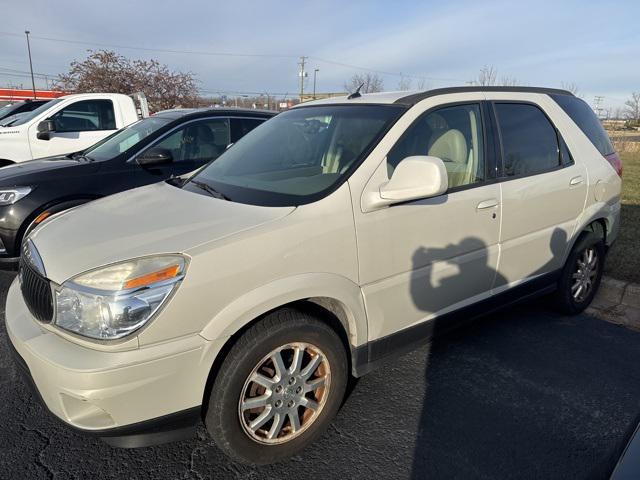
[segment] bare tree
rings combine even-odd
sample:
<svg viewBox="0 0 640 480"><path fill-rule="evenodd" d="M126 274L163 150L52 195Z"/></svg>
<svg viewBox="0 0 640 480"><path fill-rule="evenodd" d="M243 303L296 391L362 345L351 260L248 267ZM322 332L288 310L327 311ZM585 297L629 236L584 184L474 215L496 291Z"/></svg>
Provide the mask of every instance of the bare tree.
<svg viewBox="0 0 640 480"><path fill-rule="evenodd" d="M614 112L614 119L617 120L621 120L623 117L624 110L620 107L616 107L615 111Z"/></svg>
<svg viewBox="0 0 640 480"><path fill-rule="evenodd" d="M59 75L54 88L64 91L72 91L77 93L90 92L132 93L141 91L146 95L151 111L157 111L182 106L191 106L197 104L198 96L195 77L190 73L171 71L168 66L161 64L156 60L130 60L112 51L102 50L90 51L86 59L81 61L75 60L70 64L69 73Z"/></svg>
<svg viewBox="0 0 640 480"><path fill-rule="evenodd" d="M564 90L568 91L574 95L577 96L579 91L577 84L576 84L572 82L566 82L562 81L561 84L561 88Z"/></svg>
<svg viewBox="0 0 640 480"><path fill-rule="evenodd" d="M500 81L501 86L515 86L522 85L515 77L503 76Z"/></svg>
<svg viewBox="0 0 640 480"><path fill-rule="evenodd" d="M496 85L497 71L493 66L489 66L485 65L480 70L476 83L481 86L492 86Z"/></svg>
<svg viewBox="0 0 640 480"><path fill-rule="evenodd" d="M363 85L359 92L364 93L372 93L384 91L384 83L381 77L374 73L368 73L361 74L355 74L343 85L346 92L354 92L362 85Z"/></svg>
<svg viewBox="0 0 640 480"><path fill-rule="evenodd" d="M636 124L640 124L640 92L633 92L629 100L625 101L625 116L628 120L632 120Z"/></svg>
<svg viewBox="0 0 640 480"><path fill-rule="evenodd" d="M400 80L399 80L397 89L400 91L406 91L411 89L412 85L412 79L401 74Z"/></svg>
<svg viewBox="0 0 640 480"><path fill-rule="evenodd" d="M426 90L430 88L429 83L428 83L426 78L419 78L416 86L417 88L417 90Z"/></svg>

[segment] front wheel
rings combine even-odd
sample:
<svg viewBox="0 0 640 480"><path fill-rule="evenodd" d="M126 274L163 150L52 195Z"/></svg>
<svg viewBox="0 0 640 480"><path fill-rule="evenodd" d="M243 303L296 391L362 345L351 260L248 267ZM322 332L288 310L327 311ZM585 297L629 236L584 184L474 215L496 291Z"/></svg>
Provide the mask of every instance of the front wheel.
<svg viewBox="0 0 640 480"><path fill-rule="evenodd" d="M348 375L347 357L341 339L330 326L297 310L287 309L272 313L250 328L240 337L223 362L211 392L205 423L217 446L230 457L243 463L266 464L289 458L315 441L327 427L337 412L344 396Z"/></svg>
<svg viewBox="0 0 640 480"><path fill-rule="evenodd" d="M605 248L602 238L590 231L586 231L579 238L571 252L563 269L556 294L556 303L562 312L571 315L580 313L590 304L598 290L602 276L605 257Z"/></svg>

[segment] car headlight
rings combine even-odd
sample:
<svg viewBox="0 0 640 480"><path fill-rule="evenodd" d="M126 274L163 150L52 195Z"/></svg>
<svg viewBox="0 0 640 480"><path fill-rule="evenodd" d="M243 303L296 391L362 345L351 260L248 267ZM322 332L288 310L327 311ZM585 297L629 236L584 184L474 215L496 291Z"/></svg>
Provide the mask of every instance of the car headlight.
<svg viewBox="0 0 640 480"><path fill-rule="evenodd" d="M0 188L0 206L4 206L11 205L15 203L27 195L32 191L32 187L13 187L11 188Z"/></svg>
<svg viewBox="0 0 640 480"><path fill-rule="evenodd" d="M82 274L64 283L56 292L56 307L55 324L64 329L90 338L106 340L122 338L143 326L159 309L177 286L184 275L187 263L185 257L178 255L162 255L131 260L105 267Z"/></svg>

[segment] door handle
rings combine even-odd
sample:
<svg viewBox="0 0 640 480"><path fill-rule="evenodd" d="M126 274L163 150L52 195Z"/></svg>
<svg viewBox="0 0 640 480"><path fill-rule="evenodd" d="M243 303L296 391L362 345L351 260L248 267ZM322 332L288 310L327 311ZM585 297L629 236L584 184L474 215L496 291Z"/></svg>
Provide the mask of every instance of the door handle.
<svg viewBox="0 0 640 480"><path fill-rule="evenodd" d="M500 204L499 203L497 199L491 199L480 202L477 206L477 210L487 209L496 207Z"/></svg>
<svg viewBox="0 0 640 480"><path fill-rule="evenodd" d="M570 186L573 186L578 185L583 183L583 181L584 181L582 176L577 176L570 179Z"/></svg>

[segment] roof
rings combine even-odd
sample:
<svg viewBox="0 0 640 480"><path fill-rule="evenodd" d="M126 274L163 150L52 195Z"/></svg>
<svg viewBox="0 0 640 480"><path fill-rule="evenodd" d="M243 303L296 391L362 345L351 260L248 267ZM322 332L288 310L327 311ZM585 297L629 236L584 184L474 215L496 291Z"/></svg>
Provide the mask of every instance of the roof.
<svg viewBox="0 0 640 480"><path fill-rule="evenodd" d="M317 100L300 104L296 107L331 104L397 104L407 106L411 106L427 98L447 94L481 92L511 92L528 93L549 94L574 95L565 90L540 87L511 87L489 86L465 86L463 87L451 87L435 89L424 91L400 91L363 94L358 97L350 99L346 96Z"/></svg>
<svg viewBox="0 0 640 480"><path fill-rule="evenodd" d="M208 108L180 108L165 110L156 113L151 116L175 120L187 116L199 117L213 114L216 116L230 115L231 116L243 115L256 116L274 116L277 112L268 110L235 108L228 108L210 107Z"/></svg>
<svg viewBox="0 0 640 480"><path fill-rule="evenodd" d="M64 99L70 99L68 98L76 99L80 99L90 97L96 97L105 96L110 97L114 96L127 97L129 96L124 94L119 93L101 92L96 92L92 93L80 93L64 95L57 98Z"/></svg>

